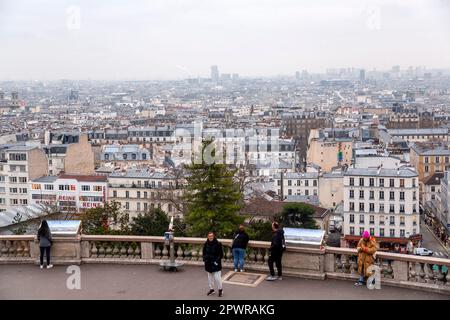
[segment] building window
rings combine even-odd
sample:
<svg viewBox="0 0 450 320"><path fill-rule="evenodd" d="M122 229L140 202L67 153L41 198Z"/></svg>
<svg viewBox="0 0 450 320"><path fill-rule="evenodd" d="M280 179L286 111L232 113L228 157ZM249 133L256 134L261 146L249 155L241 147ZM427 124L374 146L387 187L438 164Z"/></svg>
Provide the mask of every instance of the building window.
<svg viewBox="0 0 450 320"><path fill-rule="evenodd" d="M414 191L413 194L413 200L417 200L416 197L416 191Z"/></svg>
<svg viewBox="0 0 450 320"><path fill-rule="evenodd" d="M384 225L384 219L385 219L383 215L380 215L379 219L379 223L380 225Z"/></svg>
<svg viewBox="0 0 450 320"><path fill-rule="evenodd" d="M369 222L370 224L374 224L374 215L370 215L369 218Z"/></svg>
<svg viewBox="0 0 450 320"><path fill-rule="evenodd" d="M309 184L309 180L305 180L305 186L307 186L308 188Z"/></svg>
<svg viewBox="0 0 450 320"><path fill-rule="evenodd" d="M374 236L374 231L375 233L374 228L370 228L370 235L373 236Z"/></svg>
<svg viewBox="0 0 450 320"><path fill-rule="evenodd" d="M41 189L41 185L39 184L32 184L32 189L35 190L40 190Z"/></svg>
<svg viewBox="0 0 450 320"><path fill-rule="evenodd" d="M380 237L384 237L384 228L380 228L379 231Z"/></svg>
<svg viewBox="0 0 450 320"><path fill-rule="evenodd" d="M288 180L288 186L292 186L292 180Z"/></svg>
<svg viewBox="0 0 450 320"><path fill-rule="evenodd" d="M369 199L374 199L374 191L370 191L370 194Z"/></svg>
<svg viewBox="0 0 450 320"><path fill-rule="evenodd" d="M415 187L416 187L416 179L413 179L412 182L412 186Z"/></svg>
<svg viewBox="0 0 450 320"><path fill-rule="evenodd" d="M395 216L390 216L390 225L395 225Z"/></svg>
<svg viewBox="0 0 450 320"><path fill-rule="evenodd" d="M360 223L364 223L364 215L360 214L362 215L359 215L359 221Z"/></svg>
<svg viewBox="0 0 450 320"><path fill-rule="evenodd" d="M404 179L400 179L400 187L403 188L404 188L405 184L405 180Z"/></svg>
<svg viewBox="0 0 450 320"><path fill-rule="evenodd" d="M90 191L90 186L88 185L82 185L82 189L81 187L82 191Z"/></svg>
<svg viewBox="0 0 450 320"><path fill-rule="evenodd" d="M424 158L425 163L429 163L429 158L427 157Z"/></svg>
<svg viewBox="0 0 450 320"><path fill-rule="evenodd" d="M354 207L354 202L350 202L349 205L349 209L350 211L354 211L355 210Z"/></svg>
<svg viewBox="0 0 450 320"><path fill-rule="evenodd" d="M394 187L394 179L390 179L390 187Z"/></svg>
<svg viewBox="0 0 450 320"><path fill-rule="evenodd" d="M380 187L384 187L384 180L385 179L381 178L379 180L379 185Z"/></svg>
<svg viewBox="0 0 450 320"><path fill-rule="evenodd" d="M313 180L313 186L316 187L317 187L317 180Z"/></svg>
<svg viewBox="0 0 450 320"><path fill-rule="evenodd" d="M117 198L117 192L115 189L113 192L113 197L116 198Z"/></svg>
<svg viewBox="0 0 450 320"><path fill-rule="evenodd" d="M429 167L427 166L425 166L425 172L429 172Z"/></svg>
<svg viewBox="0 0 450 320"><path fill-rule="evenodd" d="M54 186L50 184L45 184L44 187L45 190L54 190Z"/></svg>
<svg viewBox="0 0 450 320"><path fill-rule="evenodd" d="M405 230L404 229L400 229L400 237L405 237Z"/></svg>
<svg viewBox="0 0 450 320"><path fill-rule="evenodd" d="M137 198L140 198L141 196L141 195L140 191L137 191Z"/></svg>
<svg viewBox="0 0 450 320"><path fill-rule="evenodd" d="M395 237L395 229L390 229L390 237Z"/></svg>
<svg viewBox="0 0 450 320"><path fill-rule="evenodd" d="M359 234L362 235L364 231L364 227L363 229L361 226Z"/></svg>
<svg viewBox="0 0 450 320"><path fill-rule="evenodd" d="M395 209L394 204L390 204L390 208L389 211L390 213L394 213L395 211Z"/></svg>
<svg viewBox="0 0 450 320"><path fill-rule="evenodd" d="M435 157L435 161L436 163L440 163L440 157Z"/></svg>
<svg viewBox="0 0 450 320"><path fill-rule="evenodd" d="M384 200L384 191L380 191L379 194L379 198L380 200Z"/></svg>
<svg viewBox="0 0 450 320"><path fill-rule="evenodd" d="M349 198L353 199L354 197L354 190L350 190L349 193Z"/></svg>
<svg viewBox="0 0 450 320"><path fill-rule="evenodd" d="M390 196L389 195L389 200L395 200L395 194L392 190L389 194Z"/></svg>
<svg viewBox="0 0 450 320"><path fill-rule="evenodd" d="M404 192L400 192L400 200L405 200L405 193Z"/></svg>
<svg viewBox="0 0 450 320"><path fill-rule="evenodd" d="M370 178L369 181L369 186L373 187L374 185L374 178Z"/></svg>
<svg viewBox="0 0 450 320"><path fill-rule="evenodd" d="M140 207L141 203L139 202L137 202L137 211L140 211L141 205Z"/></svg>
<svg viewBox="0 0 450 320"><path fill-rule="evenodd" d="M369 210L370 212L374 212L376 210L374 208L375 204L374 203L370 203L369 206Z"/></svg>
<svg viewBox="0 0 450 320"><path fill-rule="evenodd" d="M350 235L354 235L354 227L350 227Z"/></svg>
<svg viewBox="0 0 450 320"><path fill-rule="evenodd" d="M350 223L354 223L354 214L350 214L349 217L349 219Z"/></svg>
<svg viewBox="0 0 450 320"><path fill-rule="evenodd" d="M364 203L359 203L359 211L364 212Z"/></svg>
<svg viewBox="0 0 450 320"><path fill-rule="evenodd" d="M364 178L360 178L359 181L359 186L364 186Z"/></svg>
<svg viewBox="0 0 450 320"><path fill-rule="evenodd" d="M354 186L354 178L350 178L349 181L350 186Z"/></svg>
<svg viewBox="0 0 450 320"><path fill-rule="evenodd" d="M380 204L379 207L379 211L380 213L384 213L384 204Z"/></svg>
<svg viewBox="0 0 450 320"><path fill-rule="evenodd" d="M128 210L129 210L130 206L129 208L129 202L125 202L125 209Z"/></svg>
<svg viewBox="0 0 450 320"><path fill-rule="evenodd" d="M131 197L129 195L129 191L126 191L125 194L126 194L125 197L127 198Z"/></svg>
<svg viewBox="0 0 450 320"><path fill-rule="evenodd" d="M404 213L405 212L405 208L404 204L400 204L400 213Z"/></svg>
<svg viewBox="0 0 450 320"><path fill-rule="evenodd" d="M364 190L360 190L359 193L359 197L360 199L364 199Z"/></svg>
<svg viewBox="0 0 450 320"><path fill-rule="evenodd" d="M400 217L400 225L403 226L405 225L405 217Z"/></svg>

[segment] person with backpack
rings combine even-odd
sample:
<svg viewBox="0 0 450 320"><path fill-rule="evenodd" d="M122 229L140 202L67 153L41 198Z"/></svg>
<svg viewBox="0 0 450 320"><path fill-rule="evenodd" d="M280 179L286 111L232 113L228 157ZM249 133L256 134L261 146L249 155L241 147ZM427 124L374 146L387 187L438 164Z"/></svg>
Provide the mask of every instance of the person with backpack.
<svg viewBox="0 0 450 320"><path fill-rule="evenodd" d="M238 231L236 233L232 245L232 251L234 262L234 271L236 272L241 271L239 272L244 272L244 266L247 246L249 241L249 236L245 231L245 227L241 224Z"/></svg>
<svg viewBox="0 0 450 320"><path fill-rule="evenodd" d="M50 257L51 247L53 242L51 233L50 229L46 220L43 220L38 230L37 235L37 240L39 241L40 253L40 268L43 269L44 267L43 261L44 259L44 252L46 256L47 268L48 270L54 266L50 263Z"/></svg>
<svg viewBox="0 0 450 320"><path fill-rule="evenodd" d="M266 279L267 281L282 280L282 255L286 248L285 242L284 231L280 229L280 225L276 222L272 222L272 236L271 245L269 249L269 256L268 263L270 271L270 275ZM276 278L274 268L274 262L277 268L278 275Z"/></svg>
<svg viewBox="0 0 450 320"><path fill-rule="evenodd" d="M219 297L223 297L223 292L221 276L221 270L222 268L221 261L224 255L223 250L222 244L216 239L214 232L209 232L205 243L203 247L203 260L205 264L205 269L208 275L208 281L209 289L207 296L215 294L214 285L216 283L219 293Z"/></svg>

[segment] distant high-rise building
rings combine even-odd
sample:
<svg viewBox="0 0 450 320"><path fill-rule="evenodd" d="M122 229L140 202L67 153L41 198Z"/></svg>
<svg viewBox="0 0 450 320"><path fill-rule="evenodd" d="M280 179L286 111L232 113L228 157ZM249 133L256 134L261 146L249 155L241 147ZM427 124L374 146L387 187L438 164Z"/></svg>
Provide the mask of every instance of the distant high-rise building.
<svg viewBox="0 0 450 320"><path fill-rule="evenodd" d="M232 80L235 82L239 80L239 74L237 73L233 73L232 76Z"/></svg>
<svg viewBox="0 0 450 320"><path fill-rule="evenodd" d="M77 101L78 99L78 91L76 90L71 89L69 97L70 102L71 101Z"/></svg>
<svg viewBox="0 0 450 320"><path fill-rule="evenodd" d="M214 83L218 83L219 79L219 73L218 66L216 65L212 66L211 67L211 81Z"/></svg>
<svg viewBox="0 0 450 320"><path fill-rule="evenodd" d="M295 80L297 81L301 80L301 75L300 71L296 71L295 74Z"/></svg>
<svg viewBox="0 0 450 320"><path fill-rule="evenodd" d="M361 69L360 72L359 77L360 81L365 81L365 69Z"/></svg>
<svg viewBox="0 0 450 320"><path fill-rule="evenodd" d="M400 66L397 65L392 67L392 72L395 73L399 73L400 71Z"/></svg>
<svg viewBox="0 0 450 320"><path fill-rule="evenodd" d="M302 80L309 80L309 72L308 74L307 70L302 70L302 74L301 76Z"/></svg>
<svg viewBox="0 0 450 320"><path fill-rule="evenodd" d="M231 74L226 73L222 73L221 75L221 79L225 81L231 80Z"/></svg>

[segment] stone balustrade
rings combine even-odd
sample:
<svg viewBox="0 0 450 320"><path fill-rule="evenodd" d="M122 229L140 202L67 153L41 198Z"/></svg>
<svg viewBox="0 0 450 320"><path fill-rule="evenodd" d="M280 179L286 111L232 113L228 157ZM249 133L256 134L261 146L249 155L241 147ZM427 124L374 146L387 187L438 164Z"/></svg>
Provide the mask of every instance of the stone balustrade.
<svg viewBox="0 0 450 320"><path fill-rule="evenodd" d="M168 259L169 252L163 237L147 236L127 236L81 235L76 238L55 237L52 252L53 264L109 263L122 264L158 264L161 260ZM380 269L382 285L390 285L450 294L450 277L447 272L450 267L450 259L381 252L375 255L375 263ZM283 271L285 275L324 280L328 278L355 281L358 277L357 250L348 248L325 247L320 249L305 247L289 246L283 257ZM0 264L11 263L38 263L39 253L38 244L34 236L0 236ZM187 238L177 237L175 241L175 251L176 259L187 265L203 265L202 250L205 239L197 238ZM267 273L268 250L270 242L250 241L248 246L245 269ZM230 239L220 239L224 248L223 264L225 268L233 268L233 260Z"/></svg>

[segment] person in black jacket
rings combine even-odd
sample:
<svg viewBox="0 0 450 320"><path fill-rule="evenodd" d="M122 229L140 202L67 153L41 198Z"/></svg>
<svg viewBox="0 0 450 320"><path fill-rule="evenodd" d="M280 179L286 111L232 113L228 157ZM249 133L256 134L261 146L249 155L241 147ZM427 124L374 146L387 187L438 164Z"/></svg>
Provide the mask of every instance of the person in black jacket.
<svg viewBox="0 0 450 320"><path fill-rule="evenodd" d="M265 280L272 281L277 279L282 281L282 255L285 248L285 244L284 231L280 229L278 222L272 222L272 235L271 246L269 250L269 256L268 263L270 271L270 275ZM276 277L273 265L275 262L277 269L278 273L278 277Z"/></svg>
<svg viewBox="0 0 450 320"><path fill-rule="evenodd" d="M208 278L209 290L207 294L208 296L214 294L215 294L214 286L214 282L216 283L219 293L219 297L223 297L223 292L221 276L221 268L222 270L221 259L224 257L222 245L216 238L214 232L209 232L207 240L203 247L203 260L205 264L205 269L208 274Z"/></svg>
<svg viewBox="0 0 450 320"><path fill-rule="evenodd" d="M235 235L234 238L232 246L232 252L234 260L234 271L237 272L239 267L240 272L244 272L244 265L246 253L247 245L249 241L249 237L248 235L245 231L245 227L241 224L238 231Z"/></svg>
<svg viewBox="0 0 450 320"><path fill-rule="evenodd" d="M43 269L43 264L44 254L45 252L47 263L47 269L52 268L53 266L50 262L50 252L52 244L52 237L50 229L46 220L43 220L38 230L37 235L37 240L39 241L40 253L40 268Z"/></svg>

